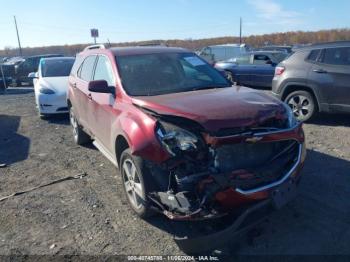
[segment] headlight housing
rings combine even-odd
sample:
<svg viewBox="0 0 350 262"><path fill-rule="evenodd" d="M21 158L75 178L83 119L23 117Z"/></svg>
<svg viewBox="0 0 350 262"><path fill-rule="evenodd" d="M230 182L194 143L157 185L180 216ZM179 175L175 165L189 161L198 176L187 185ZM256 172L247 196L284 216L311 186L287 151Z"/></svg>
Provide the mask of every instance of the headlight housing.
<svg viewBox="0 0 350 262"><path fill-rule="evenodd" d="M39 90L40 93L45 94L55 94L55 93L52 89L45 87L41 87Z"/></svg>
<svg viewBox="0 0 350 262"><path fill-rule="evenodd" d="M193 152L197 150L197 145L199 138L194 134L186 130L174 125L168 123L162 122L163 123L158 122L156 129L156 134L163 147L167 150L170 155L175 156L182 152Z"/></svg>
<svg viewBox="0 0 350 262"><path fill-rule="evenodd" d="M288 120L288 127L291 128L297 125L298 123L297 119L296 119L292 110L285 102L284 105L285 107Z"/></svg>

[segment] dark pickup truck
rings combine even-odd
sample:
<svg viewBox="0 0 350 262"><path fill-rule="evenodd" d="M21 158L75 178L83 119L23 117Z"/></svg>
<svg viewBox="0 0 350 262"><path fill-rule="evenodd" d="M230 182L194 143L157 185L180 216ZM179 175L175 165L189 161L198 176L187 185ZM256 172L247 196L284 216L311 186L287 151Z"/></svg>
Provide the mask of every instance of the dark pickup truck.
<svg viewBox="0 0 350 262"><path fill-rule="evenodd" d="M28 78L28 74L32 72L36 72L38 68L39 64L41 58L58 57L62 57L64 55L56 54L47 54L43 55L40 55L28 57L24 58L20 60L16 60L15 62L7 62L2 65L4 74L6 78L11 78L12 85L13 84L17 86L21 86L23 82L30 83L32 79Z"/></svg>

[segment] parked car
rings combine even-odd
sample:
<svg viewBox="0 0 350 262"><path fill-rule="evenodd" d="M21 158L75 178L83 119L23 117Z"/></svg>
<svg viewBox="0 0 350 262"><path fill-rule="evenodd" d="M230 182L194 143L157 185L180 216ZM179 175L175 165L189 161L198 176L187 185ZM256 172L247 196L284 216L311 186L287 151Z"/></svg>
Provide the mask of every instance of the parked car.
<svg viewBox="0 0 350 262"><path fill-rule="evenodd" d="M215 62L227 60L238 56L249 51L249 47L247 45L243 44L242 45L238 44L226 44L224 45L216 45L208 46L202 49L198 54L201 57L211 64L215 64Z"/></svg>
<svg viewBox="0 0 350 262"><path fill-rule="evenodd" d="M6 73L4 69L2 64L0 64L0 91L2 91L6 89L12 82L12 78L6 76Z"/></svg>
<svg viewBox="0 0 350 262"><path fill-rule="evenodd" d="M42 58L39 65L38 72L33 72L29 74L29 78L33 79L34 88L36 105L38 109L40 117L44 117L53 114L68 113L67 99L68 81L68 77L70 73L75 60L75 58L71 57L58 57L54 58Z"/></svg>
<svg viewBox="0 0 350 262"><path fill-rule="evenodd" d="M1 70L0 72L0 90L3 90L9 87L9 86L12 82L12 79L8 77L2 77Z"/></svg>
<svg viewBox="0 0 350 262"><path fill-rule="evenodd" d="M291 56L276 67L275 76L273 80L273 93L287 103L292 109L298 120L303 121L309 120L319 112L350 112L350 41L338 42L319 44L300 48Z"/></svg>
<svg viewBox="0 0 350 262"><path fill-rule="evenodd" d="M87 143L92 139L96 147L116 166L120 168L125 193L132 209L141 217L149 216L155 210L171 219L180 220L213 219L222 217L231 212L239 213L239 220L245 221L246 214L269 207L273 203L279 207L292 200L300 177L299 173L305 158L304 134L301 124L296 121L290 108L279 100L262 92L244 87L233 86L215 69L195 54L183 48L153 47L106 48L102 46L91 46L78 54L69 79L68 103L75 142L79 144ZM227 231L224 231L216 241L232 236L239 221Z"/></svg>
<svg viewBox="0 0 350 262"><path fill-rule="evenodd" d="M1 59L1 63L4 63L8 61L9 59L9 57L2 57Z"/></svg>
<svg viewBox="0 0 350 262"><path fill-rule="evenodd" d="M283 46L273 45L267 45L269 46L265 46L257 48L256 51L275 51L284 52L288 54L291 54L293 51L293 47L291 46L287 46L281 45Z"/></svg>
<svg viewBox="0 0 350 262"><path fill-rule="evenodd" d="M64 55L56 54L45 54L47 55L42 55L34 56L23 58L19 57L18 59L12 59L9 61L3 64L3 68L5 69L7 75L5 76L13 78L12 79L13 85L20 86L22 85L22 82L29 83L31 82L31 79L27 77L29 73L34 72L38 69L40 59L42 58L57 57L61 57Z"/></svg>
<svg viewBox="0 0 350 262"><path fill-rule="evenodd" d="M242 85L253 87L266 87L271 88L272 84L272 80L274 76L275 70L276 65L282 61L288 56L285 52L271 51L256 51L252 52L249 52L238 57L227 61L219 62L215 64L215 68L225 70L228 78L232 83L236 83Z"/></svg>

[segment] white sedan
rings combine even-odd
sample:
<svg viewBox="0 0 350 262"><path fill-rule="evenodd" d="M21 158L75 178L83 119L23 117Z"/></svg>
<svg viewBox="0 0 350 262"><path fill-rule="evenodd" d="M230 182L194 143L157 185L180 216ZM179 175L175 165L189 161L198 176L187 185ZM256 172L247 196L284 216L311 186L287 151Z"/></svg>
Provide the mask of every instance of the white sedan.
<svg viewBox="0 0 350 262"><path fill-rule="evenodd" d="M55 58L42 58L39 65L38 72L29 74L29 77L33 78L36 105L38 109L40 117L43 117L54 114L68 113L68 108L66 99L67 95L68 85L68 77L75 60L75 58L71 57L57 57Z"/></svg>

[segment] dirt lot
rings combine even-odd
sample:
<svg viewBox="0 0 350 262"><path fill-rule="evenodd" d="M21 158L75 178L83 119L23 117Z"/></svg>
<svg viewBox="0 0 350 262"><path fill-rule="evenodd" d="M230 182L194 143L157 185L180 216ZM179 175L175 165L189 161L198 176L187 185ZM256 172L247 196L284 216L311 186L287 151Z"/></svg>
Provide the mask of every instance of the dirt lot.
<svg viewBox="0 0 350 262"><path fill-rule="evenodd" d="M38 116L34 105L34 95L31 89L10 89L7 95L0 95L0 163L7 163L8 167L0 169L0 198L7 195L64 177L86 173L86 177L76 180L65 181L5 200L0 203L0 255L11 254L118 254L167 255L184 254L173 241L172 234L179 224L168 222L164 217L157 217L144 221L134 216L128 207L121 185L121 179L116 169L93 146L79 147L73 143L71 130L67 117L57 117L42 121ZM237 242L233 242L223 251L238 254L350 254L350 121L348 116L322 116L323 120L305 126L308 143L308 157L303 173L300 194L296 200L278 212L271 215L269 219L246 237Z"/></svg>

